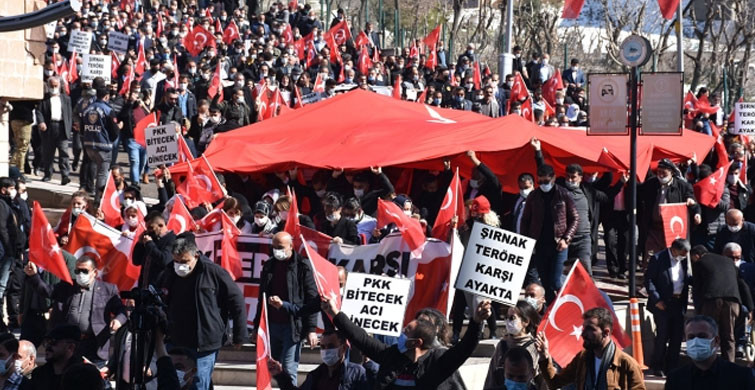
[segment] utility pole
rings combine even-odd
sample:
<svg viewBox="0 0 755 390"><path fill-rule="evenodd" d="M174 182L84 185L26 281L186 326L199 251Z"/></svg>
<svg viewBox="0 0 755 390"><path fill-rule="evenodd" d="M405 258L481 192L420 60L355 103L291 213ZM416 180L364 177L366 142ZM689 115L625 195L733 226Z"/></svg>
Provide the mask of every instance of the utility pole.
<svg viewBox="0 0 755 390"><path fill-rule="evenodd" d="M678 21L676 33L677 37L677 71L684 73L684 64L683 33L683 1L680 0L678 8Z"/></svg>

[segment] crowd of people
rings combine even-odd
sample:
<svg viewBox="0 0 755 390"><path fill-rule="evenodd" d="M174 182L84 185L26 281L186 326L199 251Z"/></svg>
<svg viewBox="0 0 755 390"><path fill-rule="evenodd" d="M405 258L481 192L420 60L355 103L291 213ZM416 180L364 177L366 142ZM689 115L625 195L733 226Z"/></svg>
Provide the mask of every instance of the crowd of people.
<svg viewBox="0 0 755 390"><path fill-rule="evenodd" d="M120 222L111 226L136 241L131 262L142 267L138 285L162 292L161 320L147 379L159 389L208 389L220 347L248 342L247 311L242 293L229 273L199 251L192 232L178 234L167 227L172 208L187 201L170 169L147 171L145 147L139 142L138 124L154 112L156 124L173 124L193 156L200 157L218 135L358 87L445 108L479 112L486 116L521 115L543 126L585 126L590 124L585 75L575 58L568 69L557 70L546 53L533 53L528 61L515 46L513 72L502 79L485 66L472 43L454 61L437 36L418 39L401 50L384 49L384 38L371 23L350 27L343 9L327 24L309 4L274 2L268 10L258 9L257 2L85 1L79 14L56 23L44 64L45 99L13 102L11 177L0 178L0 295L9 318L0 337L0 389L101 389L103 376L123 389L135 386L133 300L122 300L116 287L102 280L96 259L62 251L73 281L71 285L27 260L32 216L25 175L34 174L49 182L57 169L65 186L78 171L80 188L54 232L61 248L67 244L76 220L84 216L106 221L99 204L106 182L112 181L122 204ZM398 229L395 225L377 226L378 199L389 200L422 224L428 238L454 172L448 160L443 171L416 171L413 187L398 194L391 176L380 167L357 171L295 169L261 175L216 175L228 196L188 209L196 223L218 210L227 215L241 233L270 237L272 250L260 273L259 297L267 296L270 345L269 369L282 389L295 389L302 344L320 345L323 364L309 374L300 388L334 389L383 388L464 388L458 370L483 337L500 338L491 361L484 389L554 389L573 383L580 388L644 389L641 367L611 341L612 316L605 308L585 308L581 337L586 348L562 369L550 358L548 340L535 330L562 286L565 263L579 261L591 276L598 259L598 236L602 226L609 277L623 284L629 266L628 249L629 213L626 174L596 174L572 163L561 178L547 162L538 139L531 139L538 170L518 176L519 193L504 193L501 181L473 150L465 154L475 168L463 187L467 218L457 231L466 245L474 221L513 231L538 240L519 302L513 307L477 300L469 293L456 293L449 318L433 309L419 310L398 339L372 338L340 312L335 301L319 297L310 264L294 247L294 238L284 231L292 205L298 203L298 223L332 237L333 244L363 245L377 242ZM638 227L644 290L657 328L650 372L668 377L667 388L753 388L752 373L732 364L745 345L745 324L752 320L755 279L755 208L750 206L750 166L755 163L755 141L722 132L719 139L724 151L678 163L662 159L638 189ZM85 57L68 46L72 33L91 32L90 54L110 55L114 66L111 79L80 77ZM727 122L718 98L702 87L696 97L710 102L709 111L686 109L687 128L717 136ZM658 205L685 202L689 213L689 236L667 247ZM692 188L722 166L729 167L726 183L717 204L703 204ZM128 35L126 53L109 49L110 31ZM158 188L158 204L146 204L141 191L151 182ZM685 339L691 364L679 367L681 344ZM36 348L44 345L46 364L35 368ZM121 149L129 156L127 174L116 161ZM221 223L198 226L193 233L219 231ZM684 320L691 290L696 316ZM320 316L328 329L318 338L315 329ZM346 269L339 269L341 288L347 277ZM20 341L7 332L20 328ZM495 325L503 317L505 332ZM465 318L471 321L462 335Z"/></svg>

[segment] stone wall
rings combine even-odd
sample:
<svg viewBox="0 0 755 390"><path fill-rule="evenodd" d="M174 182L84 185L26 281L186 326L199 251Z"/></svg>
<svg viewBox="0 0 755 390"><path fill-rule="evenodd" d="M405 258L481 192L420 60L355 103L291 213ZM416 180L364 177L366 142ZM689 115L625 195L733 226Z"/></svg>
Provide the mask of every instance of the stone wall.
<svg viewBox="0 0 755 390"><path fill-rule="evenodd" d="M41 99L43 95L43 67L46 38L43 25L35 28L12 32L0 33L0 97L10 100L23 99ZM0 0L0 16L14 16L34 11L45 7L46 3L41 0Z"/></svg>

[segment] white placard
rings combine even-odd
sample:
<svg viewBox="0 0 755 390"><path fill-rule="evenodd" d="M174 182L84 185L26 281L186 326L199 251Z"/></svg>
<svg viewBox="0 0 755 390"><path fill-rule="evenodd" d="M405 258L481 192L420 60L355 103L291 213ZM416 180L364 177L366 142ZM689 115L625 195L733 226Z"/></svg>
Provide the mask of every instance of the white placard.
<svg viewBox="0 0 755 390"><path fill-rule="evenodd" d="M71 33L67 48L68 52L72 52L76 51L80 55L88 54L89 53L92 41L92 33L80 30L75 30L70 32Z"/></svg>
<svg viewBox="0 0 755 390"><path fill-rule="evenodd" d="M167 125L153 127L145 129L145 135L147 158L149 167L159 167L157 166L178 162L178 148L176 126L175 122Z"/></svg>
<svg viewBox="0 0 755 390"><path fill-rule="evenodd" d="M393 336L399 336L403 328L403 324L411 281L407 279L400 279L384 276L356 273L349 273L344 292L341 309L355 324L369 333Z"/></svg>
<svg viewBox="0 0 755 390"><path fill-rule="evenodd" d="M49 39L53 39L56 29L57 25L57 21L56 20L48 23L44 25L44 29L46 34L46 38Z"/></svg>
<svg viewBox="0 0 755 390"><path fill-rule="evenodd" d="M624 74L590 74L588 77L588 82L590 126L588 128L588 134L599 135L615 135L628 134L627 124L628 114L627 97L628 90L627 85L628 79L628 75Z"/></svg>
<svg viewBox="0 0 755 390"><path fill-rule="evenodd" d="M111 56L107 55L98 55L84 54L83 59L82 80L86 81L90 81L97 77L102 77L108 84L111 80Z"/></svg>
<svg viewBox="0 0 755 390"><path fill-rule="evenodd" d="M734 104L736 113L735 118L734 134L739 134L750 135L755 134L755 103L747 102L738 102Z"/></svg>
<svg viewBox="0 0 755 390"><path fill-rule="evenodd" d="M120 53L126 53L128 49L129 39L129 35L125 34L115 31L110 31L108 34L108 40L107 49Z"/></svg>
<svg viewBox="0 0 755 390"><path fill-rule="evenodd" d="M536 240L498 228L475 222L468 243L455 285L456 289L462 290L509 305L515 305L518 300Z"/></svg>
<svg viewBox="0 0 755 390"><path fill-rule="evenodd" d="M682 134L683 87L682 80L682 73L643 73L642 78L643 86L641 104L641 135L663 135Z"/></svg>

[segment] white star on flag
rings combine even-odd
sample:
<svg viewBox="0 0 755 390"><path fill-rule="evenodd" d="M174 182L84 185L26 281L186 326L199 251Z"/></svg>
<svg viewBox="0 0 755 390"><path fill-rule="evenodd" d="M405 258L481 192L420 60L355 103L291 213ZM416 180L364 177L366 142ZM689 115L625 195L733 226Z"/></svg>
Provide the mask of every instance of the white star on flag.
<svg viewBox="0 0 755 390"><path fill-rule="evenodd" d="M569 334L576 337L578 341L581 339L581 335L583 327L581 326L578 327L574 325L572 325L573 327L573 331Z"/></svg>

